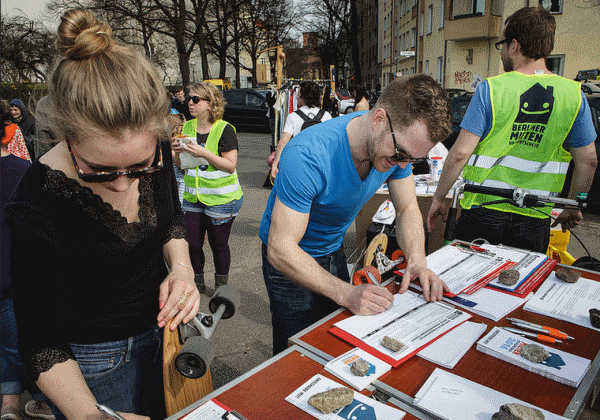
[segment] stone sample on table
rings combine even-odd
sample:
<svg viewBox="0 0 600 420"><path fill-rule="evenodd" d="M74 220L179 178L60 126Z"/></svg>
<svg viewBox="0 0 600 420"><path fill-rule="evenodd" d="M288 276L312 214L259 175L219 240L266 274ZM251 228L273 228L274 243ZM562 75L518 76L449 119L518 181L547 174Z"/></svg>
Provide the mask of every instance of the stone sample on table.
<svg viewBox="0 0 600 420"><path fill-rule="evenodd" d="M512 286L516 284L518 281L520 277L520 275L518 271L514 269L505 269L507 270L502 270L499 274L498 281L503 284L508 286Z"/></svg>
<svg viewBox="0 0 600 420"><path fill-rule="evenodd" d="M535 408L527 406L517 403L509 403L501 406L499 411L493 415L492 420L544 420L545 418L544 414L539 410Z"/></svg>
<svg viewBox="0 0 600 420"><path fill-rule="evenodd" d="M523 357L535 363L540 363L547 359L550 355L548 351L540 345L534 344L527 344L522 347L520 355Z"/></svg>
<svg viewBox="0 0 600 420"><path fill-rule="evenodd" d="M393 351L394 352L400 351L404 346L404 344L398 340L395 339L388 336L385 336L382 340L381 345Z"/></svg>
<svg viewBox="0 0 600 420"><path fill-rule="evenodd" d="M600 328L600 310L598 309L590 309L589 311L590 315L590 319L592 326L594 326L596 328Z"/></svg>
<svg viewBox="0 0 600 420"><path fill-rule="evenodd" d="M555 270L555 276L559 279L564 281L568 283L576 283L579 278L581 274L579 271L571 268L565 267L559 267L559 268Z"/></svg>
<svg viewBox="0 0 600 420"><path fill-rule="evenodd" d="M353 375L363 377L367 375L370 366L368 362L361 358L359 358L352 363L350 367L351 372Z"/></svg>
<svg viewBox="0 0 600 420"><path fill-rule="evenodd" d="M351 404L354 398L354 393L351 389L344 387L340 387L338 388L333 388L327 391L315 394L308 399L308 404L319 410L322 414L329 414L336 410Z"/></svg>

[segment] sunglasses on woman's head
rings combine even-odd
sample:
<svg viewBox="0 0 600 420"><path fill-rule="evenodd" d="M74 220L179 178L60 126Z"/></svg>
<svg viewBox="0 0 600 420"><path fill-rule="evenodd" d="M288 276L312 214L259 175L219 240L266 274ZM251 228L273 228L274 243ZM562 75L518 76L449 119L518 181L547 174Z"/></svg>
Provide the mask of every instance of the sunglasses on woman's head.
<svg viewBox="0 0 600 420"><path fill-rule="evenodd" d="M153 163L148 167L126 171L96 172L83 172L80 168L74 155L69 141L67 141L67 145L78 176L82 180L89 183L98 183L111 182L122 176L127 176L128 178L137 179L162 169L163 165L163 158L160 140L157 142L157 146Z"/></svg>

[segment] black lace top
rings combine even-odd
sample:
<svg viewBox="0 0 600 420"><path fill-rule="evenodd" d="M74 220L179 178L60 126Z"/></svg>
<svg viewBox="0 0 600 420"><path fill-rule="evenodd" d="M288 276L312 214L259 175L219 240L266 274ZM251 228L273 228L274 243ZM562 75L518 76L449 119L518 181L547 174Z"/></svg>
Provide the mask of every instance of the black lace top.
<svg viewBox="0 0 600 420"><path fill-rule="evenodd" d="M68 343L88 344L121 340L142 333L157 323L159 286L168 274L162 253L162 246L172 238L186 238L185 223L178 198L169 145L163 145L164 169L139 180L139 222L130 223L100 197L63 173L36 161L26 172L5 211L5 219L11 230L11 276L14 292L14 304L19 334L20 349L24 364L33 380L56 364L74 357Z"/></svg>

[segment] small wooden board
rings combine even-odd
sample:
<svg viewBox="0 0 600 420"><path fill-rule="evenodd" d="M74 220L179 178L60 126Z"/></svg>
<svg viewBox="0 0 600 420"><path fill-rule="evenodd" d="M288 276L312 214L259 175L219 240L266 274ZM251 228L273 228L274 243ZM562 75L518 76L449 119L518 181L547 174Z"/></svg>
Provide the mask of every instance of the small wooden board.
<svg viewBox="0 0 600 420"><path fill-rule="evenodd" d="M166 408L167 415L170 416L199 400L213 391L212 377L209 368L203 377L195 379L186 378L177 371L175 364L175 360L182 346L179 339L178 329L170 331L170 322L164 327L163 352L163 378Z"/></svg>
<svg viewBox="0 0 600 420"><path fill-rule="evenodd" d="M385 233L380 233L373 238L369 244L366 249L363 266L365 267L373 265L373 261L378 250L384 254L385 254L387 248L388 242L388 237Z"/></svg>

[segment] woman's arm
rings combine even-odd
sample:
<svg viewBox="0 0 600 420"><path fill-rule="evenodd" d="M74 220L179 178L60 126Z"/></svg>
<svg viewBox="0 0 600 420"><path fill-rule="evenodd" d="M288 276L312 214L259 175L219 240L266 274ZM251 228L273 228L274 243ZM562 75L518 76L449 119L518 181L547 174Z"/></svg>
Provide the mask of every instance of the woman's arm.
<svg viewBox="0 0 600 420"><path fill-rule="evenodd" d="M179 323L183 322L184 324L190 321L199 311L200 295L194 281L194 274L189 255L188 242L184 239L170 239L163 247L163 254L165 261L170 269L170 273L160 286L159 299L159 307L160 311L157 318L159 327L164 327L169 320L173 319L170 327L173 331Z"/></svg>

